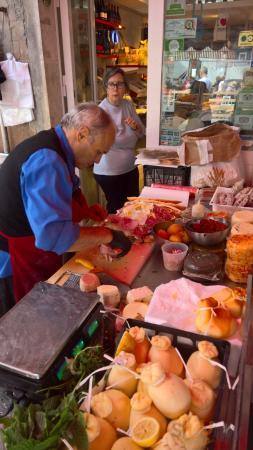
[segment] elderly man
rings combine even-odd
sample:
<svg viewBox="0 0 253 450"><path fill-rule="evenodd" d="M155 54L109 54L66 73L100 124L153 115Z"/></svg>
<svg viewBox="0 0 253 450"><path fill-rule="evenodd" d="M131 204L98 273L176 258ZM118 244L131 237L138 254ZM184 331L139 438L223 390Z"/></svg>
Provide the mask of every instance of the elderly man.
<svg viewBox="0 0 253 450"><path fill-rule="evenodd" d="M75 252L88 245L108 244L112 239L112 232L104 227L81 227L77 224L85 217L100 221L106 217L106 211L98 205L88 206L79 188L79 179L75 173L75 168L84 169L99 161L102 155L108 152L115 139L115 129L109 114L91 102L78 105L73 111L64 115L60 124L50 130L42 131L18 145L10 154L0 168L0 190L1 194L0 211L0 305L2 305L2 314L12 306L13 300L10 295L10 279L13 284L15 302L21 299L33 286L36 282L46 280L62 265L61 255L66 252Z"/></svg>

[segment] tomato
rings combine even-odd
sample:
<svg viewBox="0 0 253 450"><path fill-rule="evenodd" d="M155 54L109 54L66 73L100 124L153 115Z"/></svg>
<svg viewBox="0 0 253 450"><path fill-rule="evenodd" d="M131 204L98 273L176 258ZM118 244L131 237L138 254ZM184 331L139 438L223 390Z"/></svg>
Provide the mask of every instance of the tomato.
<svg viewBox="0 0 253 450"><path fill-rule="evenodd" d="M157 231L157 235L161 238L167 240L169 239L169 234L166 230L162 229L160 229Z"/></svg>

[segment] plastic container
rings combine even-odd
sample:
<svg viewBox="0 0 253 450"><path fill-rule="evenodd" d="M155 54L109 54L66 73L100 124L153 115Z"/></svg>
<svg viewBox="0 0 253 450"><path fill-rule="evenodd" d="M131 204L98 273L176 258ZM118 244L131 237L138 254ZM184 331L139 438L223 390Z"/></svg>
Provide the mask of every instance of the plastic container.
<svg viewBox="0 0 253 450"><path fill-rule="evenodd" d="M181 271L182 269L184 260L188 251L188 247L186 244L182 243L164 243L161 248L163 256L163 260L165 269L171 271ZM179 251L178 253L175 251Z"/></svg>
<svg viewBox="0 0 253 450"><path fill-rule="evenodd" d="M223 193L228 193L232 192L232 189L230 188L221 187L217 187L211 200L209 204L212 206L212 211L224 211L231 215L236 211L253 211L253 208L248 207L236 206L231 206L218 204L217 201L218 194Z"/></svg>
<svg viewBox="0 0 253 450"><path fill-rule="evenodd" d="M151 186L153 183L166 184L185 186L189 186L190 180L191 167L182 166L174 167L145 166L144 167L144 186Z"/></svg>

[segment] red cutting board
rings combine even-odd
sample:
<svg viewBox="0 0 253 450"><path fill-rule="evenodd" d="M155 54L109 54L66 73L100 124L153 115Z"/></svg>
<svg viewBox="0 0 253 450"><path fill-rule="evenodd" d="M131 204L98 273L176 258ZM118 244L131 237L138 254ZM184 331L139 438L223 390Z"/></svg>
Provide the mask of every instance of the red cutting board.
<svg viewBox="0 0 253 450"><path fill-rule="evenodd" d="M78 253L78 257L87 259L93 263L99 270L106 273L115 279L119 281L128 285L131 285L134 280L150 256L154 248L154 243L134 243L131 248L127 255L121 258L116 258L110 262L105 259L99 252L99 248L88 249L82 252Z"/></svg>

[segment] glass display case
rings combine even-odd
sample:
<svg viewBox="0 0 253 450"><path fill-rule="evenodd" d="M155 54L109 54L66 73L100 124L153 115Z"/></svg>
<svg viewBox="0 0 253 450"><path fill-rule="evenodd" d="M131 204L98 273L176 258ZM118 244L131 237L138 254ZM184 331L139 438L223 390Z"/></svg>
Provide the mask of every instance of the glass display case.
<svg viewBox="0 0 253 450"><path fill-rule="evenodd" d="M253 19L252 0L239 0L231 2L196 4L195 1L188 3L182 0L162 0L159 4L154 0L149 0L150 38L149 54L148 119L147 146L153 147L176 146L180 144L181 134L186 131L203 127L216 122L222 122L240 127L242 133L253 134Z"/></svg>

